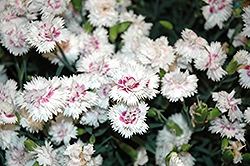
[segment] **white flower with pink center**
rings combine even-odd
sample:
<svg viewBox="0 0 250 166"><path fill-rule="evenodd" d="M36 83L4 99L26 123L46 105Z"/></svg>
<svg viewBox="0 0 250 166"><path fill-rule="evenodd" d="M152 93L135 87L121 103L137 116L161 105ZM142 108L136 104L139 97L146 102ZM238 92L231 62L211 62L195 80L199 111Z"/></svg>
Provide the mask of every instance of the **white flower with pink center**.
<svg viewBox="0 0 250 166"><path fill-rule="evenodd" d="M78 75L74 75L70 77L63 77L62 82L63 86L67 89L69 98L67 100L67 104L64 108L63 116L70 116L74 119L78 119L80 114L88 111L88 109L95 105L97 102L98 97L97 96L94 92L90 92L90 88L91 84L89 76L84 74L80 74Z"/></svg>
<svg viewBox="0 0 250 166"><path fill-rule="evenodd" d="M78 127L74 126L73 121L71 118L68 118L61 115L60 115L56 117L56 121L51 121L51 126L49 130L48 134L52 136L51 141L58 145L63 141L64 144L67 146L72 138L75 139L77 138L77 128Z"/></svg>
<svg viewBox="0 0 250 166"><path fill-rule="evenodd" d="M151 66L155 71L159 72L159 70L160 68L166 70L164 71L168 71L170 65L174 62L175 58L174 51L172 47L173 46L169 46L169 43L167 38L163 36L159 38L158 38L154 41L148 38L144 38L146 39L142 41L138 49L137 50L137 56L140 61L142 64Z"/></svg>
<svg viewBox="0 0 250 166"><path fill-rule="evenodd" d="M15 99L16 95L17 83L13 80L8 80L4 85L1 81L0 84L0 125L3 124L11 123L15 123L17 120L17 118L15 114Z"/></svg>
<svg viewBox="0 0 250 166"><path fill-rule="evenodd" d="M238 51L237 51L233 58L233 60L238 62L238 64L247 65L245 66L250 65L250 55L248 51L244 50L240 50Z"/></svg>
<svg viewBox="0 0 250 166"><path fill-rule="evenodd" d="M241 123L238 121L237 120L233 122L229 121L226 117L226 116L223 115L222 118L218 118L214 120L210 121L211 125L209 128L209 130L213 133L220 133L221 135L221 137L225 137L225 136L230 139L232 138L236 138L238 141L242 141L245 142L244 133L245 133L245 129L243 129L246 125L245 123Z"/></svg>
<svg viewBox="0 0 250 166"><path fill-rule="evenodd" d="M1 33L2 37L1 43L8 49L10 53L14 54L16 56L24 54L28 52L31 46L27 41L26 38L27 31L27 26L25 22L23 23L18 25L12 24L11 23L5 24L5 27L1 30L6 29L4 33Z"/></svg>
<svg viewBox="0 0 250 166"><path fill-rule="evenodd" d="M242 32L244 36L250 37L250 6L245 7L243 9L244 13L242 14L242 18L244 23L244 27Z"/></svg>
<svg viewBox="0 0 250 166"><path fill-rule="evenodd" d="M184 98L190 97L197 93L197 89L198 85L197 84L198 80L196 76L197 75L190 75L187 69L185 72L186 73L181 72L179 68L176 69L176 70L165 74L162 80L161 94L165 97L171 101L169 102L175 102L179 100L183 102Z"/></svg>
<svg viewBox="0 0 250 166"><path fill-rule="evenodd" d="M207 31L217 25L221 30L223 26L223 22L229 20L227 19L231 16L233 9L233 0L202 0L208 4L202 7L202 13L206 20L206 22L204 26Z"/></svg>
<svg viewBox="0 0 250 166"><path fill-rule="evenodd" d="M89 15L88 16L90 23L94 26L98 26L98 27L102 26L111 27L116 24L116 23L118 20L118 12L116 11L117 5L117 4L116 0L87 0L85 4L85 8L89 11Z"/></svg>
<svg viewBox="0 0 250 166"><path fill-rule="evenodd" d="M149 126L145 123L147 111L149 108L146 103L142 102L137 105L133 106L129 106L122 103L115 105L111 107L108 113L108 118L111 122L112 127L114 131L118 131L124 138L129 138L133 135L139 133L137 134L142 134L146 132Z"/></svg>
<svg viewBox="0 0 250 166"><path fill-rule="evenodd" d="M249 65L245 66L245 67L238 70L239 75L240 79L239 78L239 83L243 88L250 89L250 65Z"/></svg>
<svg viewBox="0 0 250 166"><path fill-rule="evenodd" d="M195 67L198 69L203 71L207 69L207 73L206 73L209 79L211 79L214 81L220 81L221 78L227 74L227 73L222 67L222 66L225 61L227 57L226 53L222 50L221 44L218 42L212 42L210 46L206 46L206 50L203 51L198 54L201 54L197 56L195 60Z"/></svg>
<svg viewBox="0 0 250 166"><path fill-rule="evenodd" d="M62 14L67 8L68 4L69 4L70 0L45 0L41 1L42 5L41 9L41 13L45 16L56 15Z"/></svg>
<svg viewBox="0 0 250 166"><path fill-rule="evenodd" d="M115 68L110 72L114 86L112 88L109 94L112 99L117 101L118 102L122 101L123 102L129 105L136 105L141 101L139 100L147 99L151 99L155 97L158 92L157 87L158 89L159 83L158 85L159 79L159 78L157 74L151 70L147 69L143 66L133 61L132 61L127 64L121 64L121 66L117 68Z"/></svg>
<svg viewBox="0 0 250 166"><path fill-rule="evenodd" d="M113 68L117 67L119 64L119 62L115 59L111 59L111 56L105 53L99 51L95 51L90 55L86 55L86 56L81 58L76 68L78 72L83 72L89 75L90 80L89 80L91 83L91 88L99 88L104 85L110 83L109 71Z"/></svg>
<svg viewBox="0 0 250 166"><path fill-rule="evenodd" d="M57 42L60 43L63 41L65 42L68 40L69 36L69 31L63 26L64 22L63 18L59 17L52 18L54 17L51 16L49 17L42 17L42 21L35 21L30 23L28 27L27 39L29 43L33 46L37 47L37 50L41 53L53 51L55 47Z"/></svg>
<svg viewBox="0 0 250 166"><path fill-rule="evenodd" d="M42 77L32 77L32 80L24 85L24 91L20 92L20 93L17 97L17 104L22 110L22 108L26 109L33 121L40 121L40 122L44 120L45 122L53 118L53 115L57 115L58 112L62 112L62 111L66 105L68 97L68 92L65 87L62 87L61 81L58 77L54 77L51 79L47 80L46 78Z"/></svg>
<svg viewBox="0 0 250 166"><path fill-rule="evenodd" d="M108 54L114 53L115 48L113 44L109 43L108 35L108 31L102 27L97 27L92 33L92 34L87 33L85 30L81 30L83 31L79 34L80 43L79 41L79 46L83 54L82 57L84 57L89 54L91 54L96 51L102 52L106 52Z"/></svg>
<svg viewBox="0 0 250 166"><path fill-rule="evenodd" d="M6 125L1 125L0 128L0 146L2 150L6 150L6 148L8 149L12 147L13 146L12 143L13 145L13 140L16 140L18 137L18 132L20 129L20 127L16 125L10 124L4 124Z"/></svg>
<svg viewBox="0 0 250 166"><path fill-rule="evenodd" d="M222 113L228 112L228 117L229 115L230 120L234 121L235 119L239 119L237 120L241 121L243 117L243 115L238 106L236 105L241 104L241 99L236 99L232 97L235 95L235 91L234 90L230 93L225 92L227 91L213 92L212 91L212 95L213 101L217 101L216 106Z"/></svg>

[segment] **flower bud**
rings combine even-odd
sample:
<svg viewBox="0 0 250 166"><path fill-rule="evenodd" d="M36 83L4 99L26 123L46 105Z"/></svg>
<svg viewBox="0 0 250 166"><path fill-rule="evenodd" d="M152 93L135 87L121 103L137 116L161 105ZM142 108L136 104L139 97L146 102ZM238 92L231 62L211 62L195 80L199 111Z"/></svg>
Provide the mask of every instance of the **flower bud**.
<svg viewBox="0 0 250 166"><path fill-rule="evenodd" d="M24 145L29 151L33 151L35 147L36 149L37 146L35 142L29 139L30 140L26 140L24 141Z"/></svg>
<svg viewBox="0 0 250 166"><path fill-rule="evenodd" d="M226 149L223 154L221 160L222 158L222 160L225 164L229 164L233 159L234 158L234 154L230 149Z"/></svg>
<svg viewBox="0 0 250 166"><path fill-rule="evenodd" d="M174 131L176 136L181 136L183 133L182 129L175 123L173 123L175 122L171 120L167 120L166 123L166 125L170 131Z"/></svg>

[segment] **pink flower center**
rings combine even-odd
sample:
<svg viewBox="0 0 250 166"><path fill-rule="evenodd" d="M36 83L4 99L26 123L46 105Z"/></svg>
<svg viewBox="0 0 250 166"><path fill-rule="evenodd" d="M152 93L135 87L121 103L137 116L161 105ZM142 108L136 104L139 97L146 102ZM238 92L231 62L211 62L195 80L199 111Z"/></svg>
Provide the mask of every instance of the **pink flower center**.
<svg viewBox="0 0 250 166"><path fill-rule="evenodd" d="M48 28L47 29L47 24L45 23L41 26L39 27L43 29L38 33L38 36L43 38L47 41L50 42L54 41L54 39L60 36L60 32L56 30L56 28L52 26Z"/></svg>
<svg viewBox="0 0 250 166"><path fill-rule="evenodd" d="M243 69L247 70L247 76L250 77L250 65L247 66Z"/></svg>
<svg viewBox="0 0 250 166"><path fill-rule="evenodd" d="M48 0L48 4L52 9L56 9L60 8L60 0L58 0L51 2L51 0Z"/></svg>
<svg viewBox="0 0 250 166"><path fill-rule="evenodd" d="M137 80L133 77L124 77L123 80L121 78L118 82L118 84L121 84L116 87L119 89L120 89L120 88L125 91L127 92L131 92L132 90L136 88L140 85L138 81L135 81Z"/></svg>
<svg viewBox="0 0 250 166"><path fill-rule="evenodd" d="M132 124L136 121L137 117L141 117L137 115L141 113L141 110L138 108L134 109L136 110L129 110L131 111L125 110L127 111L122 112L122 114L119 119L121 121L126 124Z"/></svg>
<svg viewBox="0 0 250 166"><path fill-rule="evenodd" d="M106 75L106 74L110 69L108 64L106 64L104 60L100 63L102 64L94 64L92 61L89 65L89 72L86 73L89 74L95 72L103 74L101 75Z"/></svg>

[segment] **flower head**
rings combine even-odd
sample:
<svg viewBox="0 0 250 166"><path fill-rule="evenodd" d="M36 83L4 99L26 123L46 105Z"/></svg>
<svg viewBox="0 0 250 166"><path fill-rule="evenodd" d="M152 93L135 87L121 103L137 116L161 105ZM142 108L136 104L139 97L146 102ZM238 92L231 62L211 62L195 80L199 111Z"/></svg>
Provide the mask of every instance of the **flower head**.
<svg viewBox="0 0 250 166"><path fill-rule="evenodd" d="M250 6L245 7L243 9L244 13L242 14L242 18L244 23L244 27L242 32L244 36L250 37L250 20L249 22L250 18Z"/></svg>
<svg viewBox="0 0 250 166"><path fill-rule="evenodd" d="M243 119L243 115L242 113L237 105L240 104L241 104L241 99L237 99L233 98L235 91L233 90L232 92L228 94L228 93L224 91L216 92L212 92L212 97L214 101L217 101L216 106L222 113L228 112L228 117L229 115L230 120L235 121L233 120L237 119L241 121L242 117Z"/></svg>
<svg viewBox="0 0 250 166"><path fill-rule="evenodd" d="M145 98L151 99L156 96L158 85L159 77L152 70L148 70L143 66L135 62L131 61L130 63L126 64L122 64L118 68L114 68L111 72L110 75L111 75L114 86L112 88L110 92L110 97L115 100L118 101L122 101L129 105L134 105L138 104L141 99L147 99Z"/></svg>
<svg viewBox="0 0 250 166"><path fill-rule="evenodd" d="M70 0L48 0L46 1L41 1L42 3L41 12L44 16L57 15L62 14L67 8L68 3L69 5Z"/></svg>
<svg viewBox="0 0 250 166"><path fill-rule="evenodd" d="M197 89L196 89L198 85L197 84L198 79L197 79L196 75L189 75L189 73L187 69L185 73L182 73L179 68L176 69L176 70L172 72L166 73L162 79L162 83L161 92L163 96L164 96L172 102L175 102L179 100L183 101L184 99L185 98L193 96L196 92L197 94Z"/></svg>
<svg viewBox="0 0 250 166"><path fill-rule="evenodd" d="M68 98L68 93L65 88L61 86L61 81L58 77L54 77L51 79L47 80L46 78L42 77L32 77L32 80L24 85L24 91L19 93L17 97L17 104L21 109L24 108L26 109L32 118L33 121L46 121L53 118L53 114L57 114L58 112L62 112L66 104L66 102Z"/></svg>
<svg viewBox="0 0 250 166"><path fill-rule="evenodd" d="M148 126L145 122L147 111L149 108L146 103L142 102L135 106L129 106L122 103L115 105L111 107L108 113L108 117L111 122L111 123L113 130L118 131L122 136L126 138L130 138L132 135L137 133L141 134L145 133L148 128Z"/></svg>
<svg viewBox="0 0 250 166"><path fill-rule="evenodd" d="M63 141L65 145L68 145L71 138L72 138L76 139L77 133L77 128L78 127L74 126L73 121L71 118L64 117L61 115L60 115L56 117L56 121L52 121L51 124L52 122L50 129L48 133L52 136L52 137L51 141L58 145Z"/></svg>
<svg viewBox="0 0 250 166"><path fill-rule="evenodd" d="M221 30L223 26L223 22L227 20L230 17L233 10L232 0L202 0L208 4L202 7L202 13L206 20L205 26L204 26L206 30L213 28L215 25L219 25L218 26Z"/></svg>
<svg viewBox="0 0 250 166"><path fill-rule="evenodd" d="M246 123L250 123L250 107L249 107L244 111L244 115L245 121Z"/></svg>
<svg viewBox="0 0 250 166"><path fill-rule="evenodd" d="M227 74L227 72L226 71L222 69L222 66L225 61L227 57L226 53L222 50L221 44L218 42L213 42L209 45L211 46L206 46L206 50L202 51L199 56L195 59L195 67L200 70L202 70L202 71L207 69L207 74L208 78L213 80L214 81L220 81L220 80L223 76Z"/></svg>
<svg viewBox="0 0 250 166"><path fill-rule="evenodd" d="M237 72L239 73L240 80L239 78L239 83L243 88L250 89L250 65L245 66L244 68L240 68Z"/></svg>
<svg viewBox="0 0 250 166"><path fill-rule="evenodd" d="M242 128L245 127L245 123L241 123L238 121L237 120L233 122L229 121L226 117L226 116L223 115L222 118L218 118L214 120L210 121L211 125L209 128L209 130L213 133L220 133L221 135L221 137L223 137L225 136L230 139L233 137L237 139L239 141L245 141L244 135L245 131L246 130Z"/></svg>

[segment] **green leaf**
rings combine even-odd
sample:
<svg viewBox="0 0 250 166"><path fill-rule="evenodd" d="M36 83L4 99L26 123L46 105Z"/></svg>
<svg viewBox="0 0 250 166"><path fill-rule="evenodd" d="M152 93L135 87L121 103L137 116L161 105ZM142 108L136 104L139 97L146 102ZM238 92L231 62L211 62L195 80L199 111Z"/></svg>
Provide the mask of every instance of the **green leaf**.
<svg viewBox="0 0 250 166"><path fill-rule="evenodd" d="M38 162L36 162L32 165L35 166L39 166Z"/></svg>
<svg viewBox="0 0 250 166"><path fill-rule="evenodd" d="M82 0L71 0L71 2L72 2L75 9L79 12L81 12L82 6Z"/></svg>
<svg viewBox="0 0 250 166"><path fill-rule="evenodd" d="M168 21L162 21L164 20L160 21L160 24L166 28L170 30L174 29L173 28L173 25Z"/></svg>
<svg viewBox="0 0 250 166"><path fill-rule="evenodd" d="M243 161L245 163L250 163L250 153L246 153L242 155Z"/></svg>
<svg viewBox="0 0 250 166"><path fill-rule="evenodd" d="M222 158L222 160L225 164L229 164L233 159L234 158L234 154L230 149L226 149L223 154L221 160Z"/></svg>
<svg viewBox="0 0 250 166"><path fill-rule="evenodd" d="M127 28L133 23L129 22L125 22L120 24L119 23L118 29L118 33L121 33L127 30Z"/></svg>
<svg viewBox="0 0 250 166"><path fill-rule="evenodd" d="M156 115L156 113L154 109L152 108L150 108L148 112L148 116L151 117L157 116Z"/></svg>
<svg viewBox="0 0 250 166"><path fill-rule="evenodd" d="M117 24L115 25L109 29L109 39L113 44L116 39L118 35L118 30L119 24Z"/></svg>
<svg viewBox="0 0 250 166"><path fill-rule="evenodd" d="M102 135L109 129L107 127L103 128L102 129L100 126L98 130L94 132L95 136L97 136L97 137Z"/></svg>
<svg viewBox="0 0 250 166"><path fill-rule="evenodd" d="M207 120L211 120L220 115L221 115L221 113L218 108L214 108L212 111L208 112L207 119Z"/></svg>
<svg viewBox="0 0 250 166"><path fill-rule="evenodd" d="M184 144L183 146L182 144L181 151L187 152L190 148L192 146L189 144Z"/></svg>
<svg viewBox="0 0 250 166"><path fill-rule="evenodd" d="M173 121L171 120L167 120L166 123L166 125L170 130L175 132L176 136L181 136L183 133L182 129Z"/></svg>
<svg viewBox="0 0 250 166"><path fill-rule="evenodd" d="M92 127L85 126L86 131L90 134L94 133L93 132L93 131Z"/></svg>
<svg viewBox="0 0 250 166"><path fill-rule="evenodd" d="M224 150L226 146L227 148L228 145L228 139L227 138L223 138L221 146L221 149Z"/></svg>
<svg viewBox="0 0 250 166"><path fill-rule="evenodd" d="M91 33L93 29L93 27L90 23L89 21L85 22L84 27L84 28L87 32Z"/></svg>

